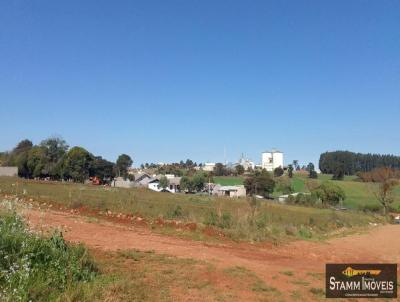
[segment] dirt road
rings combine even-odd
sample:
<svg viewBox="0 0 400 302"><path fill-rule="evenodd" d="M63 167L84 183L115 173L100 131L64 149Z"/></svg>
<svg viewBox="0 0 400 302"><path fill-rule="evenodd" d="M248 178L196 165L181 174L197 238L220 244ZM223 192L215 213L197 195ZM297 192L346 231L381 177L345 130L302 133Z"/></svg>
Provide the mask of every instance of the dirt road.
<svg viewBox="0 0 400 302"><path fill-rule="evenodd" d="M314 287L323 288L325 263L344 262L389 262L396 263L400 261L400 226L394 225L379 226L372 229L367 233L334 239L323 243L319 242L299 241L279 246L274 246L270 244L229 243L217 244L209 244L152 233L148 228L120 225L105 221L94 221L87 217L52 210L42 211L32 209L26 211L24 215L34 227L47 229L51 227L62 228L66 239L72 242L82 242L92 248L108 251L124 250L128 249L153 250L157 253L169 254L177 257L192 258L209 262L223 268L238 266L244 267L254 272L268 284L284 292L296 288L301 290L301 283L296 286L292 279L295 278L304 282L312 283Z"/></svg>

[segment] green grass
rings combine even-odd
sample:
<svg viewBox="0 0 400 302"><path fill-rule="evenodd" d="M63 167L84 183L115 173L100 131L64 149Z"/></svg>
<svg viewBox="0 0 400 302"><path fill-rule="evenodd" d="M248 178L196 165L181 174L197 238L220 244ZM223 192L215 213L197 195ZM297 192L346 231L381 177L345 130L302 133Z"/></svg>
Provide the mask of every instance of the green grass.
<svg viewBox="0 0 400 302"><path fill-rule="evenodd" d="M295 192L305 192L305 180L303 178L297 177L293 177L292 180L292 185Z"/></svg>
<svg viewBox="0 0 400 302"><path fill-rule="evenodd" d="M343 205L344 206L351 209L361 210L366 209L378 209L380 205L373 193L377 186L376 184L369 183L365 183L358 181L356 176L346 176L343 181L335 181L331 180L332 175L324 174L319 174L317 181L321 183L321 182L326 181L331 181L340 186L344 191L346 195L346 199L344 200ZM306 192L308 191L305 185L309 178L305 175L298 174L294 174L292 181L292 183L295 189L295 192ZM395 200L392 205L396 209L400 209L400 185L394 189L394 196Z"/></svg>
<svg viewBox="0 0 400 302"><path fill-rule="evenodd" d="M248 199L236 199L180 194L157 193L146 189L124 189L66 183L50 183L3 177L0 181L0 189L2 194L14 194L27 200L32 199L41 203L51 203L69 208L78 208L82 206L104 212L108 209L114 213L120 213L140 215L149 221L162 217L166 219L172 217L183 222L194 222L198 224L197 232L201 232L204 226L208 225L221 230L227 236L235 240L257 241L282 239L286 237L293 237L310 239L318 238L343 227L349 228L368 225L369 222L376 222L383 221L382 217L356 212L342 212L325 209L277 204L264 201L258 201L256 208L251 207Z"/></svg>
<svg viewBox="0 0 400 302"><path fill-rule="evenodd" d="M213 177L214 183L226 186L231 185L243 185L244 178L240 176L236 177L221 176L219 177Z"/></svg>
<svg viewBox="0 0 400 302"><path fill-rule="evenodd" d="M40 237L36 234L32 234L25 226L24 222L14 213L1 212L0 215L0 241L1 245L0 254L0 301L54 301L61 297L65 292L74 290L82 284L94 280L97 274L97 269L94 263L83 246L68 246L60 234L55 234L49 238Z"/></svg>

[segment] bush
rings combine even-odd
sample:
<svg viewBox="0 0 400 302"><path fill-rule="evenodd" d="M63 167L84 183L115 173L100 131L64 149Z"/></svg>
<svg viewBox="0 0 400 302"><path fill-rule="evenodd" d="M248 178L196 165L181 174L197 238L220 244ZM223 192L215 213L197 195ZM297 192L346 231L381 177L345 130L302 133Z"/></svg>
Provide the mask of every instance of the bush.
<svg viewBox="0 0 400 302"><path fill-rule="evenodd" d="M211 211L206 217L204 223L206 225L215 226L224 229L230 228L232 225L232 218L230 214L231 213L224 213L220 216L216 213L213 211Z"/></svg>
<svg viewBox="0 0 400 302"><path fill-rule="evenodd" d="M176 218L180 218L183 217L183 210L181 206L179 205L177 205L173 210L168 212L167 217L172 219Z"/></svg>
<svg viewBox="0 0 400 302"><path fill-rule="evenodd" d="M345 199L346 197L345 193L342 188L335 184L327 181L323 183L312 191L312 195L321 200L324 205L328 204L331 205L336 205L341 201Z"/></svg>
<svg viewBox="0 0 400 302"><path fill-rule="evenodd" d="M284 170L280 167L278 167L274 169L274 175L275 177L279 177L283 175L284 174Z"/></svg>
<svg viewBox="0 0 400 302"><path fill-rule="evenodd" d="M382 210L382 206L378 204L364 204L366 205L361 205L360 204L359 209L365 212L380 212Z"/></svg>
<svg viewBox="0 0 400 302"><path fill-rule="evenodd" d="M204 224L206 225L217 226L218 224L219 218L217 214L213 211L212 211L208 213L209 214L205 217Z"/></svg>
<svg viewBox="0 0 400 302"><path fill-rule="evenodd" d="M68 246L64 240L61 233L55 234L49 238L42 238L28 231L23 222L16 214L4 216L0 220L0 272L0 287L2 290L0 293L0 298L5 301L24 301L53 300L69 287L73 286L76 282L84 282L92 280L95 276L97 271L96 267L83 246Z"/></svg>

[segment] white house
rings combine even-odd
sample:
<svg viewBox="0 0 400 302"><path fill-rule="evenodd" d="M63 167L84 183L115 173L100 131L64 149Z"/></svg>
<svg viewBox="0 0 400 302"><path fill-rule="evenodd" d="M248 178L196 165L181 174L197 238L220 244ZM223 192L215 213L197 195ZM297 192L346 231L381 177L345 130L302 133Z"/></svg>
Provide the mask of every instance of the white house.
<svg viewBox="0 0 400 302"><path fill-rule="evenodd" d="M268 151L262 152L262 168L267 170L268 171L272 171L275 169L279 167L283 168L283 154L281 151L275 150L271 150L273 151Z"/></svg>
<svg viewBox="0 0 400 302"><path fill-rule="evenodd" d="M213 194L219 196L223 196L239 198L240 197L246 197L246 190L244 186L243 185L233 186L227 186L215 185L213 189Z"/></svg>
<svg viewBox="0 0 400 302"><path fill-rule="evenodd" d="M181 177L171 177L167 178L169 183L169 184L165 189L160 186L160 182L159 177L158 177L149 181L148 186L149 189L157 192L166 191L173 193L179 192L180 190L180 183Z"/></svg>

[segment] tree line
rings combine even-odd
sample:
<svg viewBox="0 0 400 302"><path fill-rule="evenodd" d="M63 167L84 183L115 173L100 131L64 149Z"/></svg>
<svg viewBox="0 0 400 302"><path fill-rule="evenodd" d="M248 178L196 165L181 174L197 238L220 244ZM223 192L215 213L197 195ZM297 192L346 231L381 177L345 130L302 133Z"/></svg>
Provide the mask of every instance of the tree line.
<svg viewBox="0 0 400 302"><path fill-rule="evenodd" d="M94 155L82 147L78 146L70 148L64 139L57 137L51 137L44 140L38 145L34 145L29 139L21 140L12 151L0 153L0 162L2 166L17 166L19 176L26 178L45 178L53 180L71 180L77 182L82 182L89 178L95 176L105 181L117 176L127 177L127 171L133 162L129 155L121 154L115 163Z"/></svg>
<svg viewBox="0 0 400 302"><path fill-rule="evenodd" d="M322 173L329 174L333 174L339 179L346 175L353 175L359 172L368 172L381 167L385 167L395 169L400 169L400 156L389 155L373 154L367 153L369 154L356 153L348 151L336 151L332 152L326 152L320 155L319 163L319 167Z"/></svg>

